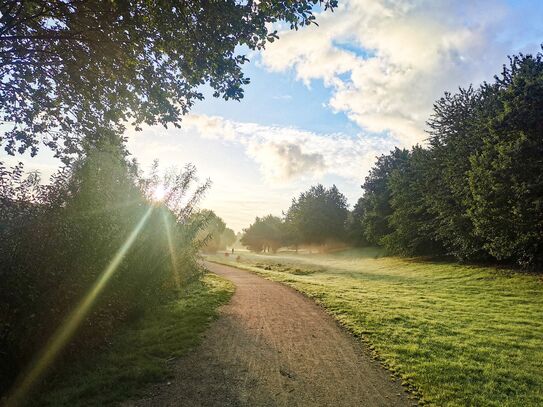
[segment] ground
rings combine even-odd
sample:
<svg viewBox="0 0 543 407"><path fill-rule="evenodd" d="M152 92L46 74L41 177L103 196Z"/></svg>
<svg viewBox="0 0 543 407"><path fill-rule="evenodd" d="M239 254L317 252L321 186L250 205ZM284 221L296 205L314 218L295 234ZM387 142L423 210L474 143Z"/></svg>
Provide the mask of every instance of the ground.
<svg viewBox="0 0 543 407"><path fill-rule="evenodd" d="M153 389L148 397L126 404L130 406L328 406L340 407L363 406L406 406L415 404L402 387L380 364L373 360L363 346L337 324L335 320L313 302L291 288L262 278L246 271L215 264L208 264L211 271L232 281L237 289L230 303L222 307L221 316L210 328L201 346L178 361L175 376L169 382Z"/></svg>
<svg viewBox="0 0 543 407"><path fill-rule="evenodd" d="M130 323L120 328L107 346L81 358L65 367L48 379L48 385L32 398L30 406L99 406L115 404L128 398L145 395L150 384L167 380L171 375L173 367L178 358L195 348L200 342L204 331L217 316L218 307L229 300L235 287L228 281L213 274L207 274L202 279L187 286L179 299L168 304L151 310L142 318L134 323Z"/></svg>
<svg viewBox="0 0 543 407"><path fill-rule="evenodd" d="M405 385L420 396L420 402L438 406L543 406L543 279L541 274L486 267L385 257L376 249L362 249L329 254L307 254L281 253L274 255L256 255L241 251L234 256L216 255L212 260L235 265L294 287L321 305L371 349L381 362L400 376Z"/></svg>
<svg viewBox="0 0 543 407"><path fill-rule="evenodd" d="M47 395L48 405L102 405L132 398L126 406L380 406L413 405L417 394L419 404L439 406L542 406L543 402L543 282L541 275L513 270L383 257L377 249L363 249L331 254L297 254L255 255L247 252L212 257L212 261L231 264L237 268L208 264L213 274L206 276L206 284L161 313L149 316L133 329L120 333L110 350L60 376L58 390ZM390 376L391 371L401 378L402 385ZM208 325L204 340L197 346L202 333ZM236 290L231 302L227 303L235 284ZM149 388L149 382L163 382Z"/></svg>

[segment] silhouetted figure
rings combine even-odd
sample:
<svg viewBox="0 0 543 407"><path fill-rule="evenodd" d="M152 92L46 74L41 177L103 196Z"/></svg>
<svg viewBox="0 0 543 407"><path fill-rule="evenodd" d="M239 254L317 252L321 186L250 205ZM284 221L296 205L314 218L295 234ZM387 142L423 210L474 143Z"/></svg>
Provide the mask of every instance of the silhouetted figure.
<svg viewBox="0 0 543 407"><path fill-rule="evenodd" d="M231 251L232 254L234 254L234 248L232 248Z"/></svg>

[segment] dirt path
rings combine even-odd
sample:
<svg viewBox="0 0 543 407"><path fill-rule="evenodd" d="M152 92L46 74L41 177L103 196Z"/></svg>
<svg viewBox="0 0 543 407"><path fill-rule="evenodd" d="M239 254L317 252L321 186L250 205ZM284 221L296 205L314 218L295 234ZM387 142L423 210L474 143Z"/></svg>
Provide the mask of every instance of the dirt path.
<svg viewBox="0 0 543 407"><path fill-rule="evenodd" d="M207 263L209 270L233 281L237 288L231 302L221 309L221 316L209 329L201 346L177 362L175 375L170 384L158 386L149 398L128 404L134 406L252 406L366 406L402 406L413 405L400 385L392 381L389 374L369 357L358 342L337 325L335 321L315 304L291 288L265 279L251 273L227 266Z"/></svg>

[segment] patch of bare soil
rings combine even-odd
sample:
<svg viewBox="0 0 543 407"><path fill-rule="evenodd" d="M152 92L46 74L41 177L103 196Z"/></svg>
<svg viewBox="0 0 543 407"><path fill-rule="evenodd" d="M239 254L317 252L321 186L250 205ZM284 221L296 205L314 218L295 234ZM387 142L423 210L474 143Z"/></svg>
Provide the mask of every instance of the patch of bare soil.
<svg viewBox="0 0 543 407"><path fill-rule="evenodd" d="M293 289L278 283L270 281L249 272L226 266L207 263L208 268L213 272L233 281L237 288L230 303L222 307L220 317L207 332L202 344L190 354L176 361L175 376L169 383L154 387L148 398L127 403L128 406L256 406L406 406L415 404L397 381L392 380L390 374L371 358L361 345L317 305Z"/></svg>

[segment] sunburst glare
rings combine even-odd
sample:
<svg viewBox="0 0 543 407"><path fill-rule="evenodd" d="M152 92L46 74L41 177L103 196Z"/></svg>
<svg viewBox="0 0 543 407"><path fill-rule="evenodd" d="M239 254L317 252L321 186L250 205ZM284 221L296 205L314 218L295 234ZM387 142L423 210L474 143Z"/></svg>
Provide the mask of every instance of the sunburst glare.
<svg viewBox="0 0 543 407"><path fill-rule="evenodd" d="M156 202L162 202L166 197L168 191L167 191L166 187L162 184L157 184L154 188L152 192L152 199Z"/></svg>

